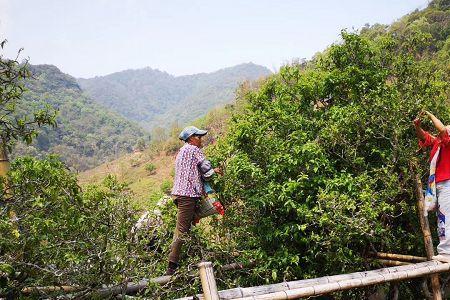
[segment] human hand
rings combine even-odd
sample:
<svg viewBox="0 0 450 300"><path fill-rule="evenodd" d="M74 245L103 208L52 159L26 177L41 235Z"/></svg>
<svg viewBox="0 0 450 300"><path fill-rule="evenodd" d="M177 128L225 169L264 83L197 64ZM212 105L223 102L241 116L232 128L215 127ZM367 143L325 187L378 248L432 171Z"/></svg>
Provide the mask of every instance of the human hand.
<svg viewBox="0 0 450 300"><path fill-rule="evenodd" d="M414 126L419 127L420 127L422 119L423 114L424 116L425 111L420 111L419 113L413 121Z"/></svg>
<svg viewBox="0 0 450 300"><path fill-rule="evenodd" d="M214 168L214 172L222 176L223 176L223 172L221 168L217 167L218 168Z"/></svg>

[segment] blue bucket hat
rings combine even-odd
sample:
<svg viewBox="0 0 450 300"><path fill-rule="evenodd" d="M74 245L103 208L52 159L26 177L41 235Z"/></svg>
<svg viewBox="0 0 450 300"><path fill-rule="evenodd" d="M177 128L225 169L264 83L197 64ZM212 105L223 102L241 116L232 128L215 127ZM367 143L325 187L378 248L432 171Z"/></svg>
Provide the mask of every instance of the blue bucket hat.
<svg viewBox="0 0 450 300"><path fill-rule="evenodd" d="M179 139L185 141L190 137L190 136L195 135L203 136L207 134L207 130L201 130L194 126L188 126L183 129L179 135Z"/></svg>

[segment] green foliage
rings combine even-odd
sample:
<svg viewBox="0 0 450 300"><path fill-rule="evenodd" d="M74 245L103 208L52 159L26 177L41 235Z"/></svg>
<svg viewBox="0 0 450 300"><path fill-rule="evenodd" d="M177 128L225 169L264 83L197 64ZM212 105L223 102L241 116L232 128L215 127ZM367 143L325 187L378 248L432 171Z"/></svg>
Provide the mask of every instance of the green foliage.
<svg viewBox="0 0 450 300"><path fill-rule="evenodd" d="M137 254L140 250L133 244L130 230L136 219L136 212L131 209L125 186L118 183L112 175L106 178L103 187L89 186L83 194L77 184L76 176L68 171L64 164L52 157L42 161L26 157L14 161L8 180L11 187L8 201L4 202L0 214L0 229L2 233L0 238L1 260L2 269L6 270L0 279L0 293L17 294L24 286L59 285L78 285L84 287L97 287L102 284L117 283L126 279L139 262ZM13 211L15 218L9 218Z"/></svg>
<svg viewBox="0 0 450 300"><path fill-rule="evenodd" d="M174 181L170 180L167 179L163 181L161 185L161 189L160 187L162 193L166 194L170 194L172 186L173 186L173 182Z"/></svg>
<svg viewBox="0 0 450 300"><path fill-rule="evenodd" d="M81 86L94 100L130 120L136 121L145 128L150 129L162 126L166 127L176 121L181 124L185 124L205 115L210 110L218 106L230 103L234 97L234 92L240 82L246 80L254 80L262 76L266 76L271 73L267 68L250 63L223 69L212 73L205 73L193 75L176 77L161 71L148 68L137 70L128 70L101 77L86 79L77 79Z"/></svg>
<svg viewBox="0 0 450 300"><path fill-rule="evenodd" d="M233 116L226 136L210 151L214 162L226 161L225 176L219 181L221 196L228 208L222 226L232 229L233 242L243 255L241 259L257 259L258 267L252 275L239 278L242 282L258 283L260 277L276 282L284 279L303 278L361 270L370 264L365 258L368 252L373 250L422 255L423 246L418 223L416 219L413 179L408 167L416 158L417 145L411 122L420 110L427 109L435 112L446 122L450 121L447 96L450 88L441 66L430 59L418 59L417 53L424 50L420 47L406 51L405 40L392 38L388 33L373 40L343 31L341 43L332 46L307 67L297 64L284 66L279 73L269 78L259 88L245 92L245 108ZM427 159L422 157L422 169L427 170Z"/></svg>
<svg viewBox="0 0 450 300"><path fill-rule="evenodd" d="M156 170L156 166L152 163L148 163L147 165L146 163L145 170L149 172L149 174L154 174Z"/></svg>
<svg viewBox="0 0 450 300"><path fill-rule="evenodd" d="M0 144L11 150L11 141L20 140L29 144L37 135L37 128L46 125L56 126L56 114L47 106L32 109L28 110L26 114L19 115L17 111L17 105L23 105L22 96L25 90L24 81L31 76L27 60L22 63L18 61L19 52L18 56L14 59L9 59L5 58L0 53ZM3 50L7 40L0 42L0 48Z"/></svg>
<svg viewBox="0 0 450 300"><path fill-rule="evenodd" d="M58 154L70 166L80 170L86 170L125 153L131 152L137 141L144 141L147 134L135 124L130 122L98 105L83 94L75 79L59 71L56 67L47 65L29 66L33 77L25 81L28 91L24 93L22 103L16 108L19 115L27 115L31 109L37 110L47 105L59 111L57 120L58 126L55 130L43 129L35 142L27 148L22 144L16 145L15 155L31 155L39 157L43 157L48 154Z"/></svg>
<svg viewBox="0 0 450 300"><path fill-rule="evenodd" d="M146 143L144 139L140 138L136 144L135 147L135 149L139 151L143 151L146 147Z"/></svg>

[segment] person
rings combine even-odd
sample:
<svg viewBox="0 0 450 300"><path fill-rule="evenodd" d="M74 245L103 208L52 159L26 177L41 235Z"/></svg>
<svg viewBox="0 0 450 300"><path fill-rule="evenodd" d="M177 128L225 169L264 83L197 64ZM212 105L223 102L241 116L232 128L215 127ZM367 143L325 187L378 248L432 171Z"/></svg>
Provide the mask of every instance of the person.
<svg viewBox="0 0 450 300"><path fill-rule="evenodd" d="M193 126L188 126L182 130L178 138L186 142L177 154L175 165L175 174L174 185L171 194L175 199L174 201L177 207L177 221L172 244L170 248L169 263L166 275L173 275L179 266L179 259L183 242L188 236L195 217L196 206L202 196L205 192L201 176L210 177L214 174L222 174L221 168L212 168L211 163L206 159L204 154L201 149L202 147L202 137L207 134L207 130L201 130Z"/></svg>
<svg viewBox="0 0 450 300"><path fill-rule="evenodd" d="M426 111L420 113L418 117L413 121L416 133L419 140L419 146L422 148L431 148L430 159L430 175L428 181L428 187L425 196L425 210L424 214L427 215L427 211L436 210L438 219L438 236L440 241L437 249L438 255L432 257L433 259L445 262L450 262L450 241L449 220L445 220L450 216L450 138L449 134L450 132L450 126L444 126L442 122L431 113ZM423 115L427 115L431 120L434 126L439 134L435 136L421 128L421 119Z"/></svg>

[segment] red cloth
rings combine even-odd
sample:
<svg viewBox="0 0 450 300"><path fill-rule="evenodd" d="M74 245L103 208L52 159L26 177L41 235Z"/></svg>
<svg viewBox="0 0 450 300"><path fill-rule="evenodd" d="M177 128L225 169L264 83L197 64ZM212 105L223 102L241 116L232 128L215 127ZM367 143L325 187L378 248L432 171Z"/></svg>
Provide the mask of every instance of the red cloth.
<svg viewBox="0 0 450 300"><path fill-rule="evenodd" d="M450 138L447 132L442 133L437 137L432 136L432 135L425 131L426 136L425 141L419 140L419 146L423 148L432 147L430 155L430 162L440 145L440 152L436 166L436 171L435 173L436 177L435 181L436 183L448 180L450 179Z"/></svg>

